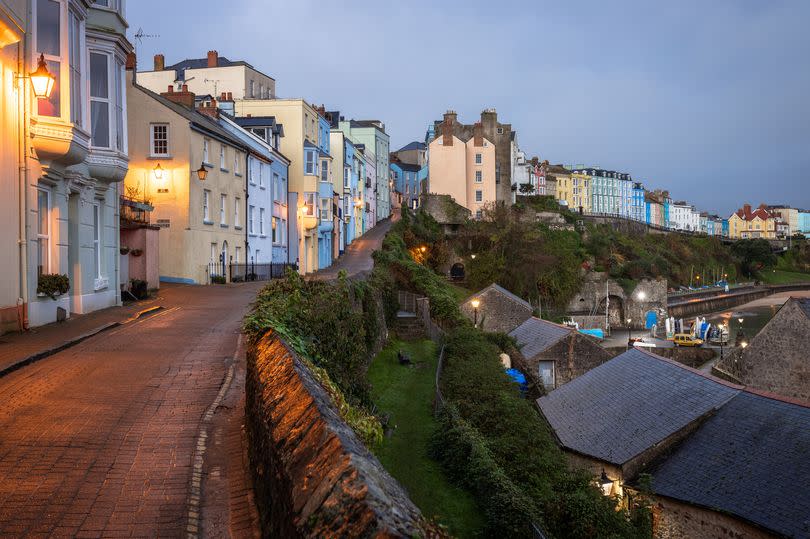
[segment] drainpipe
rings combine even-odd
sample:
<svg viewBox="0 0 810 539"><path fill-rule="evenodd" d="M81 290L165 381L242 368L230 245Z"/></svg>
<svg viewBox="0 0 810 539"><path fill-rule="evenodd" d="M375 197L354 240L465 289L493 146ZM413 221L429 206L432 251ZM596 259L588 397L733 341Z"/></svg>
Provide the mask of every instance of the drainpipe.
<svg viewBox="0 0 810 539"><path fill-rule="evenodd" d="M248 267L250 258L249 253L249 238L248 234L249 230L248 216L249 194L249 177L250 171L249 167L250 159L250 149L247 147L245 155L244 179L245 187L245 205L243 211L244 221L245 221L243 230L245 239L244 243L245 247L245 251L244 255L245 261L245 281L247 281ZM271 252L271 262L272 260L272 250Z"/></svg>
<svg viewBox="0 0 810 539"><path fill-rule="evenodd" d="M28 100L29 102L28 85L24 79L18 79L18 113L20 125L18 136L18 152L19 166L18 170L19 190L19 236L20 278L19 282L20 290L20 296L18 300L18 322L20 331L25 331L29 328L28 311L28 305L30 300L28 286L28 264L27 221L28 208L27 199L27 185L28 167L26 147L29 137ZM25 44L17 43L17 74L23 74L27 71L25 59L29 54L28 33L25 29L19 28ZM30 24L32 10L29 6L27 20Z"/></svg>

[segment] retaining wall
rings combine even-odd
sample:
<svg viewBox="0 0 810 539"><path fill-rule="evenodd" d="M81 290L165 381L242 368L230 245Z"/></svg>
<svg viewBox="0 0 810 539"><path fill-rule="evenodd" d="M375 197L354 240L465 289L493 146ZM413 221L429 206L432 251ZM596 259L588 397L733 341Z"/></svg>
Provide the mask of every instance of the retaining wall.
<svg viewBox="0 0 810 539"><path fill-rule="evenodd" d="M294 352L271 331L247 350L246 423L250 461L264 537L370 537L375 538L428 536L421 514L402 488L366 448L351 428L342 421L329 396Z"/></svg>

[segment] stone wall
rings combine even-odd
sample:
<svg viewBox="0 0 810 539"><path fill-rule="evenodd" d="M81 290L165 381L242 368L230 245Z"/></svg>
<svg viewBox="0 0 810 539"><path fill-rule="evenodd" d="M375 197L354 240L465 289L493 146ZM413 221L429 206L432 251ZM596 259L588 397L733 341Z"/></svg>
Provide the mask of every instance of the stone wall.
<svg viewBox="0 0 810 539"><path fill-rule="evenodd" d="M778 537L744 521L722 513L708 510L662 497L656 496L653 511L653 537L657 539L729 538L734 539L764 539Z"/></svg>
<svg viewBox="0 0 810 539"><path fill-rule="evenodd" d="M783 306L772 320L751 341L748 347L735 354L729 354L724 364L717 364L719 368L727 371L746 386L792 398L810 401L810 361L808 357L807 347L810 334L810 319L802 310L797 300L791 299Z"/></svg>
<svg viewBox="0 0 810 539"><path fill-rule="evenodd" d="M475 312L471 304L472 298L478 298L480 302L478 313L478 326L485 331L509 333L532 316L533 310L529 304L519 298L511 297L494 288L488 287L470 298L460 306L462 313L473 322L475 318Z"/></svg>
<svg viewBox="0 0 810 539"><path fill-rule="evenodd" d="M342 421L329 396L293 351L271 332L249 348L247 361L246 404L246 424L250 462L264 537L410 537L427 535L421 515L404 490L384 469L351 429Z"/></svg>
<svg viewBox="0 0 810 539"><path fill-rule="evenodd" d="M629 294L614 280L608 279L607 274L600 272L591 272L586 275L584 283L580 290L572 299L567 308L567 312L576 315L597 315L601 313L604 318L606 296L610 296L610 324L613 328L620 327L627 327L626 318L632 319L632 327L636 329L643 329L647 311L653 310L657 312L659 321L663 320L667 312L667 280L642 279Z"/></svg>
<svg viewBox="0 0 810 539"><path fill-rule="evenodd" d="M611 354L599 345L594 338L573 331L570 336L564 338L546 350L530 358L525 358L523 362L525 366L525 373L532 378L532 382L542 388L542 381L539 376L539 361L555 361L555 385L559 387L607 361L612 358Z"/></svg>

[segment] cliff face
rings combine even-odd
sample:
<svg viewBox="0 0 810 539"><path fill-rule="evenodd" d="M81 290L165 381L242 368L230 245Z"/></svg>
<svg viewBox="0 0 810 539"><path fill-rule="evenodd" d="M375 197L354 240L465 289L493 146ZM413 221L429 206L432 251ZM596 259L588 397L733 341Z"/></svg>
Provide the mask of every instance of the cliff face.
<svg viewBox="0 0 810 539"><path fill-rule="evenodd" d="M409 537L426 535L421 515L404 490L383 468L379 462L366 448L351 428L342 421L329 396L291 349L270 331L248 351L246 397L247 428L250 458L263 533L266 537Z"/></svg>

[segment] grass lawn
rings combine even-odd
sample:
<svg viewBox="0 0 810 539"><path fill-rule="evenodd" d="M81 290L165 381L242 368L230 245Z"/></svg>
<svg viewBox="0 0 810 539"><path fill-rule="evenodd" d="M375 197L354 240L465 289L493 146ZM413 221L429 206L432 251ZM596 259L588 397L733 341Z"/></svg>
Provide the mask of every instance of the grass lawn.
<svg viewBox="0 0 810 539"><path fill-rule="evenodd" d="M380 413L387 413L394 430L375 451L382 464L407 490L412 500L421 510L425 517L434 518L440 523L448 527L453 535L461 538L472 537L483 525L482 513L469 493L449 483L439 464L427 455L428 442L436 426L432 413L437 352L435 344L429 340L406 342L394 340L373 360L368 374L372 387L372 398ZM402 348L411 358L416 366L401 366L397 359L397 351Z"/></svg>
<svg viewBox="0 0 810 539"><path fill-rule="evenodd" d="M763 282L770 284L786 284L806 282L810 282L810 274L804 273L779 270L771 271L766 270L761 272Z"/></svg>

